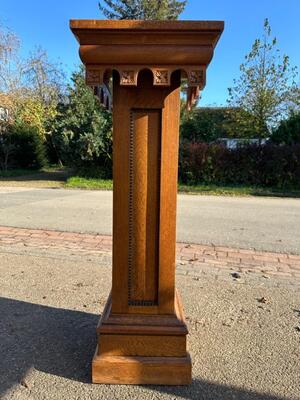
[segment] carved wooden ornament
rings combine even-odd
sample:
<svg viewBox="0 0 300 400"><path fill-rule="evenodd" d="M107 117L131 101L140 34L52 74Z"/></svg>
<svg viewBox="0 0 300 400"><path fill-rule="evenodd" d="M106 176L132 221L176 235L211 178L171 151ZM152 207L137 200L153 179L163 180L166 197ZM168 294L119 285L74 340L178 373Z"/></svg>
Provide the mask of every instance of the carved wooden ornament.
<svg viewBox="0 0 300 400"><path fill-rule="evenodd" d="M71 21L71 28L80 43L80 56L86 67L86 80L103 103L113 102L113 269L112 290L97 329L98 345L92 364L92 378L94 383L187 384L191 382L191 360L186 348L187 330L179 295L175 288L176 210L179 127L181 77L186 78L188 85L187 101L189 106L194 102L205 85L206 68L212 59L214 48L223 30L223 22L155 21L77 21ZM112 78L112 95L107 91Z"/></svg>

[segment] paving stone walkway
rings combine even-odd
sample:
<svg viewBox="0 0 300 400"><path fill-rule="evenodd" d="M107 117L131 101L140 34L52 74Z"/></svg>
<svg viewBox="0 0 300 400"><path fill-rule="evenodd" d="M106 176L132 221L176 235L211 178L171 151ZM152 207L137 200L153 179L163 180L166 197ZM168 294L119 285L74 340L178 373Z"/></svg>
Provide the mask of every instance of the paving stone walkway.
<svg viewBox="0 0 300 400"><path fill-rule="evenodd" d="M177 243L177 273L196 276L204 269L214 269L214 271L230 270L237 272L256 272L265 274L268 277L273 276L300 279L300 255L296 255L266 252L225 247L183 243ZM86 254L91 256L104 255L110 255L112 250L112 237L103 235L63 232L57 231L25 229L0 226L0 247L8 247L12 250L15 248L37 248L46 250L48 249L57 251L70 250L74 253Z"/></svg>

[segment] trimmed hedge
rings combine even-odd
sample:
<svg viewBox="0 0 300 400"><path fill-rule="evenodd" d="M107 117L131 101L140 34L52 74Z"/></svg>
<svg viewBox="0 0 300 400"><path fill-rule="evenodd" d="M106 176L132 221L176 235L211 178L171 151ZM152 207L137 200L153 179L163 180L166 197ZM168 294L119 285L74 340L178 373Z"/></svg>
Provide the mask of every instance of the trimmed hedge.
<svg viewBox="0 0 300 400"><path fill-rule="evenodd" d="M202 143L187 143L180 146L179 165L179 178L182 183L189 184L208 184L239 185L266 186L282 188L286 188L291 187L296 188L300 187L300 144L296 145L279 145L269 144L260 146L256 145L251 145L239 147L235 149L228 149L222 145Z"/></svg>

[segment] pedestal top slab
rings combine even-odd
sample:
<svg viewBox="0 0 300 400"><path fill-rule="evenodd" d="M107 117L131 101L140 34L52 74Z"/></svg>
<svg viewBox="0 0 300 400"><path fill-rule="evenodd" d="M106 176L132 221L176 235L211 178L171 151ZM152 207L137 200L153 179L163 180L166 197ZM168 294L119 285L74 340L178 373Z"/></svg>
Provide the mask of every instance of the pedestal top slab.
<svg viewBox="0 0 300 400"><path fill-rule="evenodd" d="M153 21L123 20L119 21L103 20L70 20L70 27L80 44L80 55L84 64L121 64L184 65L206 65L210 62L214 48L224 28L224 23L220 21Z"/></svg>
<svg viewBox="0 0 300 400"><path fill-rule="evenodd" d="M134 20L70 20L70 27L73 32L77 31L85 31L85 33L98 32L115 33L119 30L119 34L124 34L125 31L129 32L142 33L148 32L151 33L161 33L165 34L178 33L182 34L189 32L199 33L199 32L216 37L214 45L215 46L224 28L224 21L156 21ZM76 38L80 41L79 37Z"/></svg>

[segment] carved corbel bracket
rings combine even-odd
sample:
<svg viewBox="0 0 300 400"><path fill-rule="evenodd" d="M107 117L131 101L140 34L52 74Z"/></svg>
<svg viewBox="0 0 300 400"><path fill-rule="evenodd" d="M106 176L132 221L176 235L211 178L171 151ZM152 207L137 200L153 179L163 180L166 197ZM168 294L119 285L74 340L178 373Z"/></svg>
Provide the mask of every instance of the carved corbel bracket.
<svg viewBox="0 0 300 400"><path fill-rule="evenodd" d="M197 87L201 90L205 87L206 81L206 67L204 66L194 66L192 67L188 67L187 70L188 86L191 87Z"/></svg>
<svg viewBox="0 0 300 400"><path fill-rule="evenodd" d="M192 107L197 101L198 100L200 95L200 91L204 89L206 82L206 67L204 66L195 66L193 67L189 67L187 71L188 86L187 91L187 107L188 111L190 111Z"/></svg>
<svg viewBox="0 0 300 400"><path fill-rule="evenodd" d="M85 78L86 84L92 88L94 92L94 95L98 98L100 102L105 108L110 110L112 107L112 98L109 87L109 82L111 75L111 71L106 68L86 65L86 71Z"/></svg>
<svg viewBox="0 0 300 400"><path fill-rule="evenodd" d="M153 75L153 85L156 86L168 86L170 85L171 75L172 71L170 69L166 68L151 68Z"/></svg>
<svg viewBox="0 0 300 400"><path fill-rule="evenodd" d="M117 69L119 73L120 79L120 85L125 86L137 86L138 70L131 67L130 68L122 69Z"/></svg>
<svg viewBox="0 0 300 400"><path fill-rule="evenodd" d="M109 79L111 78L112 70L116 70L119 74L121 86L137 86L139 74L141 70L147 69L151 71L153 76L153 86L170 86L172 73L177 70L181 70L183 77L187 78L188 85L187 96L187 106L189 110L193 103L198 99L200 91L205 87L206 79L206 66L201 65L199 66L157 66L135 65L127 66L111 65L107 66L103 65L99 66L93 65L87 65L86 70L86 84L92 87L103 105L107 107L108 103L110 109L112 101L109 89Z"/></svg>
<svg viewBox="0 0 300 400"><path fill-rule="evenodd" d="M100 68L98 68L91 66L86 66L86 84L91 87L94 87L99 86L103 84L104 72L104 70Z"/></svg>

